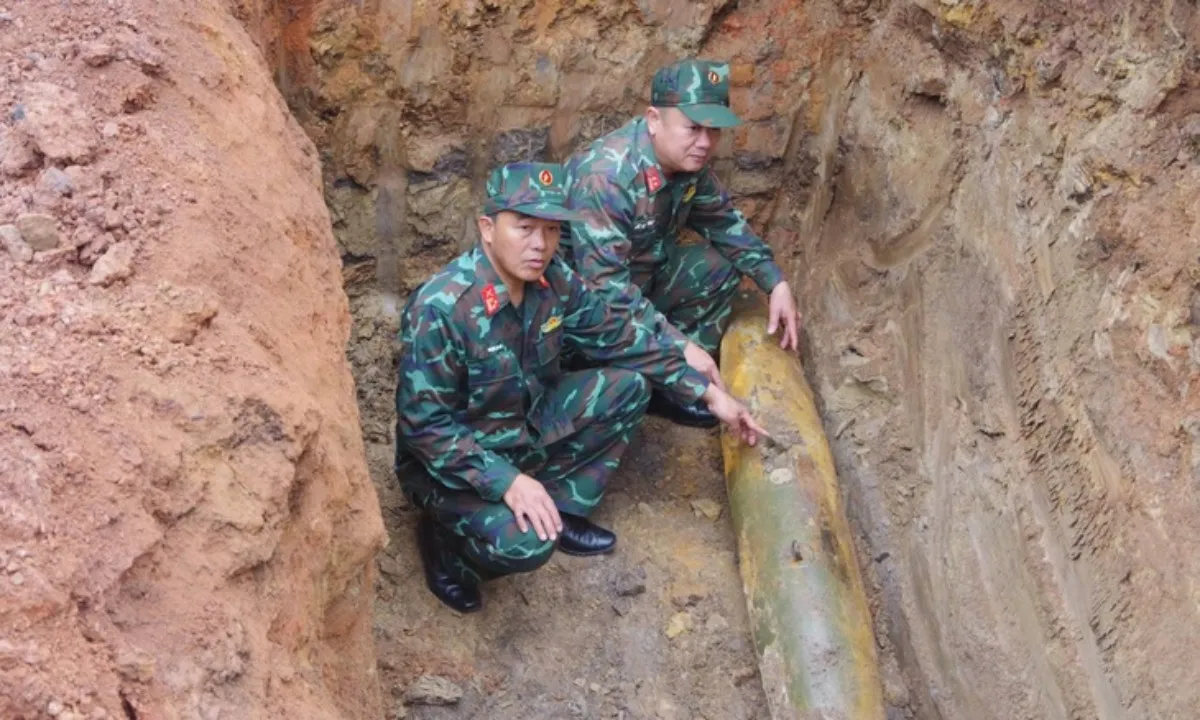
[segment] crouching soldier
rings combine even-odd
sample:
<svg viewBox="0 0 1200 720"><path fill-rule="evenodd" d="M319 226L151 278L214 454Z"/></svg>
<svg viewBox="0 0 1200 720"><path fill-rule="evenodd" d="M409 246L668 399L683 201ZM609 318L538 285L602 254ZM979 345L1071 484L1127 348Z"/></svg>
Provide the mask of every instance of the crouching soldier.
<svg viewBox="0 0 1200 720"><path fill-rule="evenodd" d="M481 608L480 583L506 574L531 571L545 563L555 548L576 556L611 552L616 535L588 521L646 409L652 385L686 405L700 401L751 445L764 434L744 406L692 368L664 330L608 302L556 257L561 221L575 219L566 208L560 165L522 163L500 167L489 177L484 215L477 219L482 242L443 268L413 293L403 312L397 397L397 473L404 491L423 512L418 524L418 545L429 589L445 604L462 613ZM565 344L605 367L564 374L559 360Z"/></svg>
<svg viewBox="0 0 1200 720"><path fill-rule="evenodd" d="M730 317L732 301L743 276L749 276L769 297L769 333L782 326L781 347L797 349L800 318L791 291L769 246L754 233L711 168L711 159L723 129L742 122L729 107L729 64L685 59L657 70L652 82L651 105L643 114L566 160L569 205L583 220L570 222L563 253L569 265L615 301L630 297L637 313L663 324L692 366L717 383L721 382L715 357ZM686 425L712 427L720 422L701 404L679 405L672 396L654 392L648 411ZM696 231L704 241L694 245L680 245L679 236L686 227ZM589 366L588 362L572 357L572 367Z"/></svg>

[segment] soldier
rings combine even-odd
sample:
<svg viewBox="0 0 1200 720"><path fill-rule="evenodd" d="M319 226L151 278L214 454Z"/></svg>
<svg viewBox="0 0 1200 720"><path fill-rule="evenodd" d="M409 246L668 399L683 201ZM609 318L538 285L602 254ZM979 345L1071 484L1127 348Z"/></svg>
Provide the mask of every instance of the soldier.
<svg viewBox="0 0 1200 720"><path fill-rule="evenodd" d="M404 308L401 327L402 347L397 390L397 473L405 492L422 511L418 526L418 545L429 588L443 603L463 613L481 608L480 583L509 573L530 571L545 563L555 548L577 556L611 552L616 535L588 521L645 411L651 393L647 381L684 404L700 401L751 445L764 433L742 405L691 367L658 327L609 304L556 256L562 221L576 217L566 209L560 164L512 164L495 170L488 181L484 215L477 220L482 241L417 288ZM559 356L565 343L607 367L563 374Z"/></svg>
<svg viewBox="0 0 1200 720"><path fill-rule="evenodd" d="M753 232L707 164L723 129L741 123L729 107L729 65L722 63L686 59L658 70L652 81L651 106L640 116L566 160L568 205L583 216L581 221L571 221L562 252L569 265L614 300L631 296L636 313L666 326L674 342L685 351L689 364L720 386L720 374L713 358L729 320L732 298L744 273L769 295L768 331L773 334L782 323L781 347L798 349L799 316L791 291L768 245ZM648 411L686 425L712 427L718 420L699 403L682 406L663 393L654 392ZM676 235L685 227L695 230L707 243L690 246L679 246Z"/></svg>

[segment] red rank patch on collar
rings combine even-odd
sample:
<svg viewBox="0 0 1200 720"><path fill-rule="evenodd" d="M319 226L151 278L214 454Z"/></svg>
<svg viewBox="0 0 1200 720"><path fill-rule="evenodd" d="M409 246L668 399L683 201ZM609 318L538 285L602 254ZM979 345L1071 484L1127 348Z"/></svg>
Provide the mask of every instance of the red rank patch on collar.
<svg viewBox="0 0 1200 720"><path fill-rule="evenodd" d="M498 311L500 304L495 287L492 283L483 288L481 295L484 302L485 311L489 317L493 315Z"/></svg>
<svg viewBox="0 0 1200 720"><path fill-rule="evenodd" d="M649 192L654 193L661 189L664 183L663 177L658 167L650 167L645 172L645 176L646 182Z"/></svg>
<svg viewBox="0 0 1200 720"><path fill-rule="evenodd" d="M539 277L538 281L540 288L549 288L550 286L549 282L546 279L544 275Z"/></svg>

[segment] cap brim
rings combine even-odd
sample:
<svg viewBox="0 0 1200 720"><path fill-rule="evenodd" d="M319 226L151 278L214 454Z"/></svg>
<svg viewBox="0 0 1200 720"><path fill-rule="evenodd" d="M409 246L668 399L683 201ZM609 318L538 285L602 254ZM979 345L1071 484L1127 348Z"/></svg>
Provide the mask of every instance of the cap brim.
<svg viewBox="0 0 1200 720"><path fill-rule="evenodd" d="M742 124L740 118L727 107L719 104L696 104L692 105L682 105L678 108L690 119L701 126L713 128L725 128L732 127Z"/></svg>
<svg viewBox="0 0 1200 720"><path fill-rule="evenodd" d="M515 212L542 219L558 221L578 221L583 217L578 213L556 204L548 203L533 203L514 206L508 209Z"/></svg>

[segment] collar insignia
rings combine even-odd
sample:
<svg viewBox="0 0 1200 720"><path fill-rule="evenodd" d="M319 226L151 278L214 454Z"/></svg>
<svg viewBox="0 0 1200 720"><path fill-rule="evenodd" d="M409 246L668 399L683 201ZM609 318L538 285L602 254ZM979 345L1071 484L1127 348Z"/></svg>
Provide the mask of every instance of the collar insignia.
<svg viewBox="0 0 1200 720"><path fill-rule="evenodd" d="M483 300L486 313L489 317L493 315L498 311L500 304L494 284L488 284L482 291L481 295Z"/></svg>
<svg viewBox="0 0 1200 720"><path fill-rule="evenodd" d="M663 177L658 167L651 167L645 171L645 176L647 187L650 193L654 193L661 189L664 183Z"/></svg>

